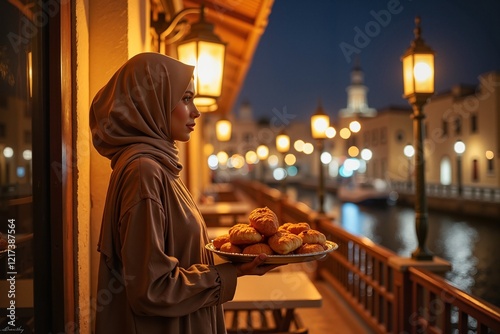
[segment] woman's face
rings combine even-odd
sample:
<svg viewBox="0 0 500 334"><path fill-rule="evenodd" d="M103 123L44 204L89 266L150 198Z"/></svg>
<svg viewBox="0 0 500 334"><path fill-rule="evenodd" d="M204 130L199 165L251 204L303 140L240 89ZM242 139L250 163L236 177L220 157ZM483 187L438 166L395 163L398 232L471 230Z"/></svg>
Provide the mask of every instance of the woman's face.
<svg viewBox="0 0 500 334"><path fill-rule="evenodd" d="M195 119L199 117L200 113L194 104L194 99L195 93L193 80L191 80L183 96L172 111L171 123L171 129L172 139L175 141L180 141L184 142L189 140L191 132L194 131L195 123Z"/></svg>

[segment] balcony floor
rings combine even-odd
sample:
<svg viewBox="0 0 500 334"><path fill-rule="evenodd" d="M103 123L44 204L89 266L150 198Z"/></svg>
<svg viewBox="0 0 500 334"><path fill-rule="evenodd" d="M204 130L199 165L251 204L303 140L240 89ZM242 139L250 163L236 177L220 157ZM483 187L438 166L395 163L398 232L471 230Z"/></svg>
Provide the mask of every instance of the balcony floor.
<svg viewBox="0 0 500 334"><path fill-rule="evenodd" d="M298 309L296 310L304 325L308 330L308 334L323 334L327 333L344 334L369 334L376 333L365 325L360 317L343 301L338 293L330 286L326 283L318 280L313 280L313 274L315 269L316 261L304 263L287 265L280 267L280 270L293 271L301 270L307 273L324 299L320 309Z"/></svg>

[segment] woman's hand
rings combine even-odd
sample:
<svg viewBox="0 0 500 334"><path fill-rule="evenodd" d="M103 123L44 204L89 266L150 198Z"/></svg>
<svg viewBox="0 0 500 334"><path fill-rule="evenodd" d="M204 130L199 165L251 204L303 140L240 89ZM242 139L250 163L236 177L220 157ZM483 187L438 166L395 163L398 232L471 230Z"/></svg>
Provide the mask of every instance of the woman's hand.
<svg viewBox="0 0 500 334"><path fill-rule="evenodd" d="M237 274L238 277L246 275L258 275L260 276L275 268L280 266L279 264L269 265L265 265L263 264L267 258L266 254L263 253L258 256L251 262L240 264L236 264Z"/></svg>

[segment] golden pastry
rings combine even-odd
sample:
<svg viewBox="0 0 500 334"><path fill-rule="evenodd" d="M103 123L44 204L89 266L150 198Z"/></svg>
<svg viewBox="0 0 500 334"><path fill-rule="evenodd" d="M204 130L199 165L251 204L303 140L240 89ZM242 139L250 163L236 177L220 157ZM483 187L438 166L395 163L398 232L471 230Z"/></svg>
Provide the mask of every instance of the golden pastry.
<svg viewBox="0 0 500 334"><path fill-rule="evenodd" d="M229 238L229 234L225 234L218 236L213 240L213 244L216 249L220 249L223 244L230 241Z"/></svg>
<svg viewBox="0 0 500 334"><path fill-rule="evenodd" d="M321 252L325 250L324 246L323 246L320 244L310 244L306 243L301 245L295 252L295 254L304 254Z"/></svg>
<svg viewBox="0 0 500 334"><path fill-rule="evenodd" d="M235 245L230 242L226 242L221 246L220 251L230 253L241 253L242 251L242 250L239 246Z"/></svg>
<svg viewBox="0 0 500 334"><path fill-rule="evenodd" d="M318 231L313 229L308 230L303 231L297 235L302 239L303 243L318 244L324 245L326 242L326 238L324 234Z"/></svg>
<svg viewBox="0 0 500 334"><path fill-rule="evenodd" d="M308 223L304 222L301 222L297 223L287 223L283 225L282 225L281 229L284 229L289 232L297 235L303 231L308 230L310 229L310 225Z"/></svg>
<svg viewBox="0 0 500 334"><path fill-rule="evenodd" d="M257 244L250 245L244 248L242 252L244 254L259 254L264 253L268 255L273 255L274 253L270 246L268 244L264 243L255 243Z"/></svg>
<svg viewBox="0 0 500 334"><path fill-rule="evenodd" d="M267 240L270 246L276 253L284 255L291 253L302 245L302 239L296 235L291 233L282 231L279 231L276 233Z"/></svg>
<svg viewBox="0 0 500 334"><path fill-rule="evenodd" d="M263 238L261 234L253 227L247 224L236 224L230 228L229 233L229 241L233 244L237 245L252 244L260 242Z"/></svg>
<svg viewBox="0 0 500 334"><path fill-rule="evenodd" d="M249 221L251 226L255 228L258 231L265 236L270 236L274 234L278 231L279 226L279 222L277 216L273 211L266 207L262 208L257 208L252 211L249 216Z"/></svg>

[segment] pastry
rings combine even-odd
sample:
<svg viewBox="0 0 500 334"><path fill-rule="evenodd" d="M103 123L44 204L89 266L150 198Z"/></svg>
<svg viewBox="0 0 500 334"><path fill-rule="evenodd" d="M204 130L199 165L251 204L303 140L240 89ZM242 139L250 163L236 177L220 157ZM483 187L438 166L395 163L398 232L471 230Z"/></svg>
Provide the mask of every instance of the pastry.
<svg viewBox="0 0 500 334"><path fill-rule="evenodd" d="M288 227L294 223L288 222L284 224L279 226L278 230L283 231L288 231Z"/></svg>
<svg viewBox="0 0 500 334"><path fill-rule="evenodd" d="M308 223L304 222L301 222L297 223L286 223L279 228L284 229L289 232L297 235L303 231L308 230L310 229L310 225Z"/></svg>
<svg viewBox="0 0 500 334"><path fill-rule="evenodd" d="M303 243L315 244L319 244L324 245L326 242L326 238L324 234L318 231L313 229L308 229L310 230L306 230L299 233L298 236L302 239Z"/></svg>
<svg viewBox="0 0 500 334"><path fill-rule="evenodd" d="M258 231L265 236L271 236L277 232L279 227L279 222L277 217L275 213L267 207L262 208L257 208L252 211L249 215L249 224L253 227Z"/></svg>
<svg viewBox="0 0 500 334"><path fill-rule="evenodd" d="M236 224L230 228L229 233L229 241L233 244L237 245L252 244L260 242L263 238L261 234L253 227L247 224Z"/></svg>
<svg viewBox="0 0 500 334"><path fill-rule="evenodd" d="M220 251L230 253L241 253L242 251L242 250L239 246L235 245L230 242L226 242L221 246Z"/></svg>
<svg viewBox="0 0 500 334"><path fill-rule="evenodd" d="M324 246L323 246L320 244L310 244L306 243L301 245L295 252L295 254L304 254L321 252L325 250Z"/></svg>
<svg viewBox="0 0 500 334"><path fill-rule="evenodd" d="M302 239L298 236L294 234L287 232L283 231L279 231L271 236L268 240L270 247L277 253L283 255L289 254L298 248L302 245Z"/></svg>
<svg viewBox="0 0 500 334"><path fill-rule="evenodd" d="M230 241L229 238L229 234L225 234L218 236L213 240L213 244L216 249L220 249L223 244Z"/></svg>
<svg viewBox="0 0 500 334"><path fill-rule="evenodd" d="M242 252L244 254L259 254L264 253L268 255L273 255L274 253L270 246L268 244L264 243L255 243L257 244L250 245L244 248Z"/></svg>

